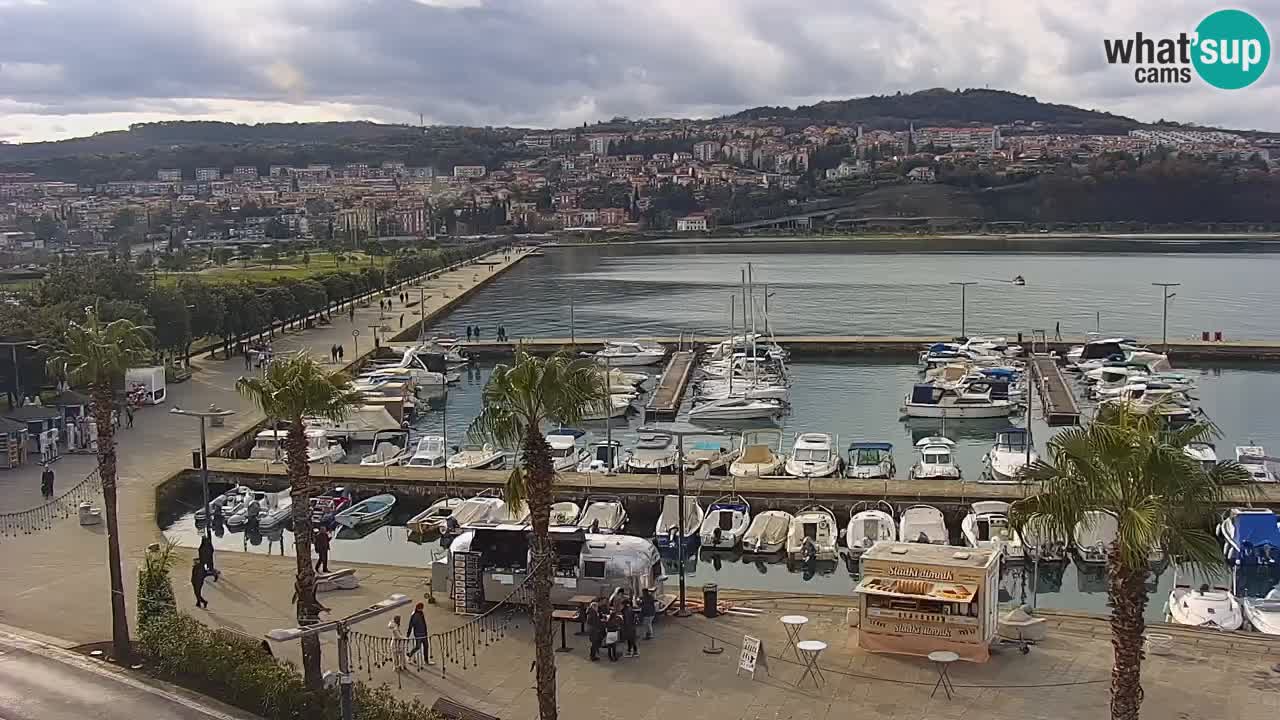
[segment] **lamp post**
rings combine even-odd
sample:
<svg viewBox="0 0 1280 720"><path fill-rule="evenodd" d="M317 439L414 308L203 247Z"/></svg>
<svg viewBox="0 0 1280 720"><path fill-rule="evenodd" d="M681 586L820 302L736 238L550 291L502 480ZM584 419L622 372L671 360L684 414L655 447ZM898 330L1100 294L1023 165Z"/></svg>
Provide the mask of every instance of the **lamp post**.
<svg viewBox="0 0 1280 720"><path fill-rule="evenodd" d="M961 316L961 337L967 337L966 330L966 291L968 286L977 284L976 281L953 281L948 284L961 286L961 297L962 301Z"/></svg>
<svg viewBox="0 0 1280 720"><path fill-rule="evenodd" d="M348 635L351 625L373 618L409 604L411 600L407 595L394 594L385 599L339 620L331 621L302 628L274 629L265 634L266 639L275 642L286 642L336 631L339 663L341 712L343 720L354 720L353 684L354 680L351 669Z"/></svg>
<svg viewBox="0 0 1280 720"><path fill-rule="evenodd" d="M215 419L220 420L236 413L230 410L223 410L211 405L208 411L188 411L175 406L169 410L171 414L198 418L200 431L200 463L203 505L205 516L205 536L211 539L212 515L209 505L209 494L206 439L206 419Z"/></svg>
<svg viewBox="0 0 1280 720"><path fill-rule="evenodd" d="M1175 283L1153 282L1151 286L1161 287L1163 295L1162 330L1162 341L1164 354L1168 354L1167 328L1168 306L1169 300L1176 297L1176 293L1169 293L1170 287L1178 287L1181 283Z"/></svg>

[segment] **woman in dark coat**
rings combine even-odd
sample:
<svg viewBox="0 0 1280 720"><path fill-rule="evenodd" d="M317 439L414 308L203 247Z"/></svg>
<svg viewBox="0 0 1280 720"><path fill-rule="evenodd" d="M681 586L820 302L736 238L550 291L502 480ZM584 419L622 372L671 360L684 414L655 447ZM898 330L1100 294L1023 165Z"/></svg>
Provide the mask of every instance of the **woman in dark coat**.
<svg viewBox="0 0 1280 720"><path fill-rule="evenodd" d="M627 602L624 606L621 614L622 618L621 639L625 640L627 645L626 649L627 657L638 657L637 632L637 612L634 606L631 602Z"/></svg>
<svg viewBox="0 0 1280 720"><path fill-rule="evenodd" d="M199 558L194 558L190 577L197 608L208 608L208 603L202 596L202 590L204 583L206 570Z"/></svg>
<svg viewBox="0 0 1280 720"><path fill-rule="evenodd" d="M621 612L614 612L609 615L606 625L607 634L615 634L616 641L607 644L609 660L615 662L619 659L618 650L618 645L620 641L623 624L623 617ZM605 638L607 643L608 637Z"/></svg>

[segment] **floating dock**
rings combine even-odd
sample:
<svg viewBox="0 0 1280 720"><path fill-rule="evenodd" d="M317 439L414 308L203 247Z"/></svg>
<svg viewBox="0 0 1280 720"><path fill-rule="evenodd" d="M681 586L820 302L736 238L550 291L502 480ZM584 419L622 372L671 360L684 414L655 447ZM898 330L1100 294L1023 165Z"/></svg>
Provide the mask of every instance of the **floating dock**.
<svg viewBox="0 0 1280 720"><path fill-rule="evenodd" d="M1080 421L1080 413L1075 396L1063 377L1056 357L1045 354L1036 354L1031 359L1029 366L1040 397L1043 413L1047 424L1051 427L1069 426L1078 425Z"/></svg>
<svg viewBox="0 0 1280 720"><path fill-rule="evenodd" d="M694 366L695 352L691 350L681 350L673 353L646 407L646 417L662 420L674 420L683 399Z"/></svg>

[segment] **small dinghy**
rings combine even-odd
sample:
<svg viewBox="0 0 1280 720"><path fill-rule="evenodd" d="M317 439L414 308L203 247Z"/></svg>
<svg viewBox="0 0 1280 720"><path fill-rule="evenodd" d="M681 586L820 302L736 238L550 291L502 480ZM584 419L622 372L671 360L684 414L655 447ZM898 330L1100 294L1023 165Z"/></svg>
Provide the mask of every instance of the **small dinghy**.
<svg viewBox="0 0 1280 720"><path fill-rule="evenodd" d="M591 533L604 533L609 534L621 532L628 519L627 513L621 499L617 496L605 495L595 495L586 497L577 525Z"/></svg>
<svg viewBox="0 0 1280 720"><path fill-rule="evenodd" d="M793 517L790 513L779 510L769 510L762 513L755 515L742 541L743 552L763 554L771 554L781 551L785 546L788 534Z"/></svg>
<svg viewBox="0 0 1280 720"><path fill-rule="evenodd" d="M1081 519L1074 528L1074 541L1077 558L1083 564L1102 565L1106 563L1107 548L1115 542L1118 532L1118 523L1116 517L1105 511L1084 511Z"/></svg>
<svg viewBox="0 0 1280 720"><path fill-rule="evenodd" d="M442 533L452 535L473 524L491 524L501 522L506 515L506 503L500 498L487 494L482 494L465 500L455 509L442 528Z"/></svg>
<svg viewBox="0 0 1280 720"><path fill-rule="evenodd" d="M838 556L837 548L838 528L834 514L827 508L816 504L803 509L792 518L788 532L786 547L788 560L806 562L835 560Z"/></svg>
<svg viewBox="0 0 1280 720"><path fill-rule="evenodd" d="M580 509L577 503L567 501L553 503L550 509L549 526L566 526L571 527L576 526L580 515Z"/></svg>
<svg viewBox="0 0 1280 720"><path fill-rule="evenodd" d="M974 548L1002 551L1007 559L1019 561L1024 560L1024 550L1021 538L1015 529L1009 523L1009 503L1001 501L980 501L972 504L972 510L962 519L961 532L966 544Z"/></svg>
<svg viewBox="0 0 1280 720"><path fill-rule="evenodd" d="M1258 632L1270 635L1280 635L1280 590L1274 588L1263 598L1240 598L1242 612L1250 627Z"/></svg>
<svg viewBox="0 0 1280 720"><path fill-rule="evenodd" d="M440 532L448 520L453 514L464 502L463 498L447 497L436 501L427 508L410 519L406 524L411 533L424 536Z"/></svg>
<svg viewBox="0 0 1280 720"><path fill-rule="evenodd" d="M245 504L234 514L226 518L226 524L229 528L252 527L255 520L258 530L266 530L276 527L289 518L292 510L292 499L287 491L278 494L255 491Z"/></svg>
<svg viewBox="0 0 1280 720"><path fill-rule="evenodd" d="M705 512L694 496L685 495L682 508L677 495L665 495L663 501L663 505L655 529L655 542L660 550L676 548L681 526L683 524L684 536L684 546L686 550L697 545L700 529L705 518Z"/></svg>
<svg viewBox="0 0 1280 720"><path fill-rule="evenodd" d="M1025 558L1041 563L1061 563L1066 561L1070 544L1060 533L1053 532L1044 516L1036 514L1027 519L1020 530Z"/></svg>
<svg viewBox="0 0 1280 720"><path fill-rule="evenodd" d="M396 503L396 496L389 494L380 494L356 503L334 516L334 522L348 528L355 528L376 523L386 518L390 514Z"/></svg>
<svg viewBox="0 0 1280 720"><path fill-rule="evenodd" d="M741 541L751 523L750 506L744 497L734 495L721 497L711 504L702 523L700 534L702 547L709 548L732 549Z"/></svg>
<svg viewBox="0 0 1280 720"><path fill-rule="evenodd" d="M899 521L899 539L903 542L913 542L944 545L949 544L949 533L945 523L945 519L941 511L934 507L925 505L916 505L906 509L902 514Z"/></svg>
<svg viewBox="0 0 1280 720"><path fill-rule="evenodd" d="M1166 607L1166 618L1175 624L1228 631L1239 630L1243 624L1244 620L1240 604L1234 595L1225 588L1217 587L1212 588L1206 583L1194 589L1187 585L1177 584L1175 579L1175 585L1170 593Z"/></svg>
<svg viewBox="0 0 1280 720"><path fill-rule="evenodd" d="M857 557L869 550L877 541L895 541L897 530L892 513L892 506L884 501L878 501L875 507L866 502L855 504L850 511L850 519L846 529L846 544L851 554Z"/></svg>
<svg viewBox="0 0 1280 720"><path fill-rule="evenodd" d="M241 508L253 491L248 487L237 484L225 492L210 500L208 508L215 517L222 518L224 521ZM203 521L207 515L204 508L196 510L195 517L196 521Z"/></svg>

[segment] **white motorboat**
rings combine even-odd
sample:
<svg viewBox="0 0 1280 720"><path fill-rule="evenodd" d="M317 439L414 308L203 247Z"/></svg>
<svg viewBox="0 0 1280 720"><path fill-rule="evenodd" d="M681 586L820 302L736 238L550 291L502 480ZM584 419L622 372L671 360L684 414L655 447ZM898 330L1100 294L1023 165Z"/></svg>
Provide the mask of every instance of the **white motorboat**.
<svg viewBox="0 0 1280 720"><path fill-rule="evenodd" d="M596 421L622 417L628 414L633 408L632 402L639 396L633 393L610 393L607 401L598 401L583 412L581 419L585 421Z"/></svg>
<svg viewBox="0 0 1280 720"><path fill-rule="evenodd" d="M619 471L623 465L622 450L620 441L601 441L590 443L588 455L577 465L577 473L614 473Z"/></svg>
<svg viewBox="0 0 1280 720"><path fill-rule="evenodd" d="M274 528L289 519L292 511L292 500L288 491L273 493L254 491L247 501L234 513L226 518L226 525L230 528L236 528L250 526L252 520L256 519L258 530L266 530Z"/></svg>
<svg viewBox="0 0 1280 720"><path fill-rule="evenodd" d="M605 341L605 348L595 353L596 360L603 363L607 361L610 366L647 366L660 363L665 358L666 350L662 346L638 341Z"/></svg>
<svg viewBox="0 0 1280 720"><path fill-rule="evenodd" d="M521 503L517 505L507 504L505 507L505 514L500 517L497 522L501 524L521 525L529 523L530 513L530 509L526 503Z"/></svg>
<svg viewBox="0 0 1280 720"><path fill-rule="evenodd" d="M846 466L846 477L860 479L892 479L897 474L892 452L893 447L891 443L883 442L854 442L849 445L848 452L848 460Z"/></svg>
<svg viewBox="0 0 1280 720"><path fill-rule="evenodd" d="M448 370L448 363L444 354L426 352L418 347L411 347L405 349L399 362L391 366L392 369L409 372L419 385L441 387L447 384L457 383L461 376L459 372Z"/></svg>
<svg viewBox="0 0 1280 720"><path fill-rule="evenodd" d="M742 540L743 552L762 554L771 554L784 550L793 517L790 513L779 510L768 510L754 516L748 529Z"/></svg>
<svg viewBox="0 0 1280 720"><path fill-rule="evenodd" d="M1253 481L1271 483L1276 481L1276 476L1265 459L1267 455L1264 447L1253 445L1249 446L1239 446L1235 447L1236 461L1248 471Z"/></svg>
<svg viewBox="0 0 1280 720"><path fill-rule="evenodd" d="M549 526L576 526L581 512L580 508L577 503L570 501L554 502L550 508L549 521Z"/></svg>
<svg viewBox="0 0 1280 720"><path fill-rule="evenodd" d="M930 436L922 439L916 443L919 458L909 471L908 475L909 479L960 479L961 471L954 461L953 450L955 443L950 439L939 436Z"/></svg>
<svg viewBox="0 0 1280 720"><path fill-rule="evenodd" d="M972 510L962 519L961 532L966 544L970 547L1002 551L1007 559L1019 561L1025 556L1022 538L1009 522L1009 503L1001 501L980 501L972 504Z"/></svg>
<svg viewBox="0 0 1280 720"><path fill-rule="evenodd" d="M1009 416L1017 407L1007 396L1007 384L994 381L975 381L953 390L927 384L917 384L905 398L901 413L907 417L959 419L992 418ZM1003 385L1005 397L1001 398L996 395L997 385Z"/></svg>
<svg viewBox="0 0 1280 720"><path fill-rule="evenodd" d="M795 514L791 521L788 533L786 547L788 559L794 561L828 561L837 559L838 555L837 547L839 531L834 514L828 508L818 505L813 505L805 508Z"/></svg>
<svg viewBox="0 0 1280 720"><path fill-rule="evenodd" d="M1215 444L1198 441L1189 443L1183 450L1190 457L1198 461L1205 472L1213 470L1218 465L1218 459Z"/></svg>
<svg viewBox="0 0 1280 720"><path fill-rule="evenodd" d="M904 510L899 520L899 528L898 537L901 542L910 542L945 545L949 543L949 533L945 523L945 519L941 511L934 507L925 505L915 505Z"/></svg>
<svg viewBox="0 0 1280 720"><path fill-rule="evenodd" d="M895 541L897 537L897 529L892 513L893 507L884 501L878 501L874 507L864 501L854 505L850 512L850 519L846 528L846 545L851 553L856 557L861 555L871 548L877 541Z"/></svg>
<svg viewBox="0 0 1280 720"><path fill-rule="evenodd" d="M434 502L424 510L411 518L406 524L410 532L420 535L430 535L441 531L449 519L465 502L462 498L452 497L446 497Z"/></svg>
<svg viewBox="0 0 1280 720"><path fill-rule="evenodd" d="M1280 526L1275 512L1266 508L1252 508L1236 507L1229 510L1224 516L1217 529L1224 542L1223 549L1225 560L1235 565L1268 565L1280 563Z"/></svg>
<svg viewBox="0 0 1280 720"><path fill-rule="evenodd" d="M1126 338L1093 338L1082 346L1075 346L1069 349L1066 355L1068 367L1073 367L1083 372L1103 366L1107 362L1123 361L1130 352L1147 350L1132 339Z"/></svg>
<svg viewBox="0 0 1280 720"><path fill-rule="evenodd" d="M360 464L366 466L388 467L401 464L410 458L407 446L408 436L407 432L397 432L401 439L400 444L389 440L382 440L374 442L374 452L363 456Z"/></svg>
<svg viewBox="0 0 1280 720"><path fill-rule="evenodd" d="M696 547L701 526L705 518L705 510L698 504L696 496L685 495L682 508L677 495L665 495L654 533L654 539L659 549L675 549L680 535L680 529L683 525L684 548Z"/></svg>
<svg viewBox="0 0 1280 720"><path fill-rule="evenodd" d="M1256 598L1248 597L1239 599L1243 616L1254 631L1269 635L1280 635L1280 590L1273 589L1263 598Z"/></svg>
<svg viewBox="0 0 1280 720"><path fill-rule="evenodd" d="M628 520L628 516L621 498L609 495L596 495L587 497L583 504L582 511L577 523L579 527L587 530L592 533L604 533L608 534L621 532Z"/></svg>
<svg viewBox="0 0 1280 720"><path fill-rule="evenodd" d="M578 442L584 434L579 431L569 431L563 429L546 434L545 438L550 448L553 468L557 472L573 471L588 455L588 450Z"/></svg>
<svg viewBox="0 0 1280 720"><path fill-rule="evenodd" d="M812 477L821 478L839 474L841 467L841 459L836 447L836 442L832 435L824 433L808 432L796 434L793 447L786 460L784 467L786 474L796 477Z"/></svg>
<svg viewBox="0 0 1280 720"><path fill-rule="evenodd" d="M378 522L386 518L391 512L396 502L395 496L390 494L380 494L356 503L338 513L334 517L334 522L345 527L354 528Z"/></svg>
<svg viewBox="0 0 1280 720"><path fill-rule="evenodd" d="M310 428L323 429L331 439L343 438L360 442L373 442L378 434L404 430L402 424L394 418L384 406L368 404L354 408L346 418L337 422L324 418L304 418L305 425Z"/></svg>
<svg viewBox="0 0 1280 720"><path fill-rule="evenodd" d="M708 439L686 439L684 457L686 470L692 472L704 467L712 474L725 474L732 463L736 461L740 455L740 450L734 446L731 440Z"/></svg>
<svg viewBox="0 0 1280 720"><path fill-rule="evenodd" d="M426 435L419 438L413 453L404 464L410 467L437 468L446 468L447 457L445 450L445 438L440 435Z"/></svg>
<svg viewBox="0 0 1280 720"><path fill-rule="evenodd" d="M660 433L641 433L635 446L628 454L625 464L625 471L635 473L663 473L674 469L678 463L677 446L672 436Z"/></svg>
<svg viewBox="0 0 1280 720"><path fill-rule="evenodd" d="M776 475L781 473L786 458L780 452L782 436L781 431L772 429L745 431L742 436L742 453L729 465L729 474L734 477L755 477Z"/></svg>
<svg viewBox="0 0 1280 720"><path fill-rule="evenodd" d="M1023 482L1021 475L1022 471L1038 460L1038 456L1033 447L1030 433L1024 428L1010 427L997 432L994 445L984 457L984 463L989 471L979 478L979 482L1000 483L1016 483Z"/></svg>
<svg viewBox="0 0 1280 720"><path fill-rule="evenodd" d="M341 444L336 441L330 441L326 431L318 428L307 427L305 431L305 436L309 463L340 462L346 454ZM250 458L268 460L275 462L286 462L285 444L288 430L278 429L267 429L259 432L255 437L255 444L250 453Z"/></svg>
<svg viewBox="0 0 1280 720"><path fill-rule="evenodd" d="M631 372L616 368L610 368L608 375L608 379L610 386L627 386L634 390L650 379L650 375L643 373Z"/></svg>
<svg viewBox="0 0 1280 720"><path fill-rule="evenodd" d="M443 530L450 535L463 528L477 524L495 524L502 521L508 515L505 501L493 495L481 494L463 501L444 522Z"/></svg>
<svg viewBox="0 0 1280 720"><path fill-rule="evenodd" d="M456 341L452 344L443 343L438 339L427 339L420 342L415 349L417 353L428 356L435 355L441 356L446 364L451 367L464 365L469 363L469 358L461 352L456 345Z"/></svg>
<svg viewBox="0 0 1280 720"><path fill-rule="evenodd" d="M1189 585L1176 584L1175 579L1175 587L1171 590L1166 606L1166 618L1175 624L1227 631L1234 631L1240 629L1244 621L1241 605L1233 593L1223 587L1214 587L1204 584L1193 590Z"/></svg>
<svg viewBox="0 0 1280 720"><path fill-rule="evenodd" d="M784 404L790 404L790 389L783 384L770 382L754 382L745 379L735 381L731 383L723 380L707 380L698 385L698 397L700 401L712 401L733 398L756 399L767 399L776 400Z"/></svg>
<svg viewBox="0 0 1280 720"><path fill-rule="evenodd" d="M1073 531L1075 549L1078 561L1082 563L1098 565L1106 563L1108 549L1115 541L1118 534L1118 523L1115 516L1103 511L1091 510L1085 512Z"/></svg>
<svg viewBox="0 0 1280 720"><path fill-rule="evenodd" d="M1036 514L1026 519L1020 531L1025 557L1043 563L1058 563L1063 562L1067 559L1070 543L1059 533L1053 531L1044 516Z"/></svg>
<svg viewBox="0 0 1280 720"><path fill-rule="evenodd" d="M208 508L214 516L224 520L239 510L253 491L246 486L237 484L209 501ZM195 513L195 520L202 521L207 517L206 508L199 508Z"/></svg>
<svg viewBox="0 0 1280 720"><path fill-rule="evenodd" d="M469 443L462 446L459 450L448 457L445 465L450 469L460 470L483 469L501 465L505 457L505 452L489 444Z"/></svg>
<svg viewBox="0 0 1280 720"><path fill-rule="evenodd" d="M698 404L689 411L688 416L691 421L772 419L785 414L786 410L783 404L777 400L763 399L730 398Z"/></svg>
<svg viewBox="0 0 1280 720"><path fill-rule="evenodd" d="M741 541L751 523L750 504L740 495L727 495L716 500L709 506L700 531L702 547L711 549L722 548L732 549Z"/></svg>

